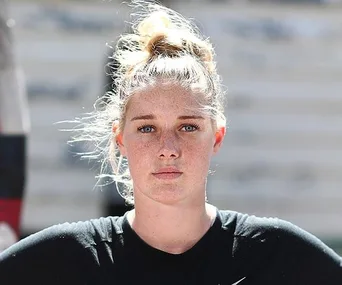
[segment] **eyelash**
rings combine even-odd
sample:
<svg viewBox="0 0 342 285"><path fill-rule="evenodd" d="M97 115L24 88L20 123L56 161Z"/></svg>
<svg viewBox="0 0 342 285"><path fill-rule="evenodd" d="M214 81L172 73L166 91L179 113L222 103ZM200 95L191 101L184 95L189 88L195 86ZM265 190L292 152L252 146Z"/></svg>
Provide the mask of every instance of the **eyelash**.
<svg viewBox="0 0 342 285"><path fill-rule="evenodd" d="M196 124L186 124L182 125L181 129L185 127L186 127L190 126L194 128L194 130L190 131L188 131L189 132L193 132L197 130L199 130L199 126ZM148 127L151 128L155 129L156 128L152 125L144 125L140 127L139 126L138 131L140 131L142 133L152 133L150 132L144 132L142 131L143 129ZM187 132L187 131L184 131L186 132Z"/></svg>

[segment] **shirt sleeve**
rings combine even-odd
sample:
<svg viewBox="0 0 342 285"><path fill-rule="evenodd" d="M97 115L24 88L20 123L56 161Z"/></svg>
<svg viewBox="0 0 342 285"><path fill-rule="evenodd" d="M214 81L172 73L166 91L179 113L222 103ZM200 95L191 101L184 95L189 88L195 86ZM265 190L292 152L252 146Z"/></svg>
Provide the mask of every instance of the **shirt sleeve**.
<svg viewBox="0 0 342 285"><path fill-rule="evenodd" d="M0 280L2 285L27 284L86 284L85 279L86 265L86 251L80 242L79 231L76 225L68 224L64 224L51 227L30 236L18 242L0 254Z"/></svg>
<svg viewBox="0 0 342 285"><path fill-rule="evenodd" d="M233 267L236 271L237 280L246 277L240 284L287 285L300 285L304 284L317 285L327 284L332 285L342 285L342 258L317 237L297 226L289 222L275 218L264 218L246 215L241 215L237 223L235 230L235 240L233 248Z"/></svg>
<svg viewBox="0 0 342 285"><path fill-rule="evenodd" d="M274 257L270 261L271 266L270 271L280 276L290 284L308 284L312 285L319 284L342 285L342 258L318 238L306 231L286 221L277 220L274 232L277 246L274 250Z"/></svg>

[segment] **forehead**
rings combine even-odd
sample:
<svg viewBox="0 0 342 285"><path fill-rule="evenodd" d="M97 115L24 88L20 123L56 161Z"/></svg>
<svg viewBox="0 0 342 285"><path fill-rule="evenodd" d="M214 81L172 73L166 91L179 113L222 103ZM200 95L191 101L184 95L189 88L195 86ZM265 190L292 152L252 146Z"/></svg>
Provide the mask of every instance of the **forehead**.
<svg viewBox="0 0 342 285"><path fill-rule="evenodd" d="M183 112L187 110L193 112L199 112L201 107L204 102L204 98L203 94L194 92L179 85L175 84L161 84L159 83L152 87L149 87L134 93L129 100L126 111L127 113L138 112L153 111L157 112L159 111L164 113L167 112Z"/></svg>

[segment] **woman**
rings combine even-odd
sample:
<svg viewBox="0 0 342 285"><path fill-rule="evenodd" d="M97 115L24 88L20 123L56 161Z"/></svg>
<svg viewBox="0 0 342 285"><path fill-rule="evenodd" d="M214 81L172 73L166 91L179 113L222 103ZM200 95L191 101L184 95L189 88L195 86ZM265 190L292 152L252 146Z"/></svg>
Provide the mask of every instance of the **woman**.
<svg viewBox="0 0 342 285"><path fill-rule="evenodd" d="M107 217L84 222L58 225L46 229L19 242L4 252L0 258L1 284L100 284L311 284L342 284L342 259L317 238L290 223L276 219L260 218L230 211L221 211L206 202L206 181L211 157L219 151L225 135L225 118L223 114L223 94L213 58L213 50L208 40L204 39L189 22L173 11L154 4L140 3L137 7L145 10L132 28L135 33L121 36L114 56L120 65L115 79L117 90L108 94L109 102L106 108L100 107L90 119L85 121L83 138L94 140L99 152L94 154L109 153L108 159L113 167L113 176L122 195L127 201L134 204L134 209L119 217Z"/></svg>

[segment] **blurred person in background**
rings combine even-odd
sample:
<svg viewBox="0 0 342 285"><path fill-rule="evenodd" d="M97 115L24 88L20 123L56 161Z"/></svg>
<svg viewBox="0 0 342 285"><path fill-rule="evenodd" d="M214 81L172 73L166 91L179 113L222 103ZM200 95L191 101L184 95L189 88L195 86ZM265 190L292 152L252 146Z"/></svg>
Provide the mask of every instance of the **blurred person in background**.
<svg viewBox="0 0 342 285"><path fill-rule="evenodd" d="M93 114L80 121L83 125L81 137L75 139L92 140L98 148L94 155L95 159L102 155L103 169L107 162L112 168L112 174L104 172L104 176L114 179L121 194L134 208L122 216L100 218L82 222L55 225L23 239L0 254L0 267L1 285L26 283L31 284L161 284L168 285L181 284L192 285L205 284L276 285L302 284L319 285L323 284L342 285L342 258L315 236L288 222L275 218L257 217L228 210L220 210L207 202L206 191L207 177L212 156L220 150L226 131L226 118L223 112L224 94L214 58L214 50L209 40L203 36L193 24L174 11L152 3L135 1L139 17L133 27L133 33L120 36L114 56L119 64L116 75L116 88L106 94L108 98L106 105L100 98L101 108L96 108Z"/></svg>
<svg viewBox="0 0 342 285"><path fill-rule="evenodd" d="M29 124L24 79L23 74L17 63L15 56L14 46L11 29L14 23L13 19L9 19L7 3L9 2L5 0L0 0L0 252L17 241L20 237L20 224L22 204L24 195L25 179L26 151L26 143Z"/></svg>

